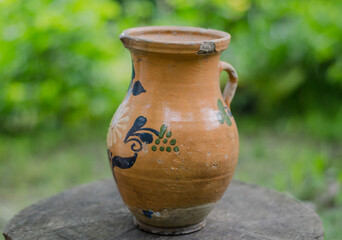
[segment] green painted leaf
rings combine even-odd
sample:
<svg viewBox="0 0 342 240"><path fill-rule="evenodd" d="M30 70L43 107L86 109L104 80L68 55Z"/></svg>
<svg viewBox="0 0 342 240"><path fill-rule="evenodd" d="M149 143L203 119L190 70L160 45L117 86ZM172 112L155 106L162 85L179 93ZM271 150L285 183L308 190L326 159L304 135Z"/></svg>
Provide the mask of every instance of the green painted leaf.
<svg viewBox="0 0 342 240"><path fill-rule="evenodd" d="M225 120L224 119L223 114L220 110L218 113L217 111L217 115L218 121L222 124L224 124Z"/></svg>
<svg viewBox="0 0 342 240"><path fill-rule="evenodd" d="M224 111L224 105L222 101L220 100L222 99L218 99L217 102L217 106L218 108L221 112Z"/></svg>
<svg viewBox="0 0 342 240"><path fill-rule="evenodd" d="M227 113L223 103L220 98L219 100L218 98L217 102L217 106L219 110L219 112L217 114L218 121L222 124L224 124L225 121L229 127L230 125L231 127L232 121L230 117L229 117L228 113Z"/></svg>
<svg viewBox="0 0 342 240"><path fill-rule="evenodd" d="M160 129L159 136L158 136L161 140L163 138L165 133L167 129L167 125L165 124L163 124Z"/></svg>
<svg viewBox="0 0 342 240"><path fill-rule="evenodd" d="M232 122L229 116L226 112L224 112L223 117L225 122L230 126L231 126Z"/></svg>

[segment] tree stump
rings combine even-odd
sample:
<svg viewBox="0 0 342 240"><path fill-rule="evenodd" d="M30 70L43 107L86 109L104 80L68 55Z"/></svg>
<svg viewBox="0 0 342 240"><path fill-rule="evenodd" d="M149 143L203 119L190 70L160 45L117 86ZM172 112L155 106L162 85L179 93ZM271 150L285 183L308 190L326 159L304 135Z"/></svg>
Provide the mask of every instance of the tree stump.
<svg viewBox="0 0 342 240"><path fill-rule="evenodd" d="M298 201L283 194L261 187L236 181L232 181L224 196L207 218L207 225L201 230L192 234L177 236L161 236L143 232L134 226L132 216L122 201L112 179L107 179L83 185L61 193L48 199L39 202L23 210L10 220L4 231L5 240L38 240L80 239L84 240L93 239L102 240L118 239L122 240L127 239L157 239L161 240L166 239L192 240L197 239L209 240L214 239L245 240L312 240L323 239L323 227L321 221L315 212L308 208Z"/></svg>

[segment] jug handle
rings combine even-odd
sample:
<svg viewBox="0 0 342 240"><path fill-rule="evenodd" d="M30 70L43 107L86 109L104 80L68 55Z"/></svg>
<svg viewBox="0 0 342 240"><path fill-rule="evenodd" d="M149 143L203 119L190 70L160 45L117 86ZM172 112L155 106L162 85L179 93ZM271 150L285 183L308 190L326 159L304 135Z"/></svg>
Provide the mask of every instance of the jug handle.
<svg viewBox="0 0 342 240"><path fill-rule="evenodd" d="M221 74L222 71L226 71L228 73L229 77L229 79L225 86L224 90L223 91L223 99L230 110L230 104L235 94L235 93L237 86L238 80L238 76L236 71L233 66L226 62L222 61L220 61L219 64L219 73Z"/></svg>

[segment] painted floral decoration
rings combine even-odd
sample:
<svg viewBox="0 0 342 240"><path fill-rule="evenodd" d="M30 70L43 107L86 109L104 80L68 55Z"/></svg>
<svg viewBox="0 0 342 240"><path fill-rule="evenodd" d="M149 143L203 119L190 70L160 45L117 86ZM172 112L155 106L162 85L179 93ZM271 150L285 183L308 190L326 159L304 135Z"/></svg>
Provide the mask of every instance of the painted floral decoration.
<svg viewBox="0 0 342 240"><path fill-rule="evenodd" d="M228 107L227 106L226 108L220 98L219 100L218 98L217 102L217 106L219 110L217 114L218 120L221 124L224 124L225 121L228 126L231 126L232 122L231 117L233 117Z"/></svg>
<svg viewBox="0 0 342 240"><path fill-rule="evenodd" d="M122 132L120 131L125 131L127 123L129 120L129 116L127 116L128 110L129 112L129 107L126 106L126 104L121 104L115 113L111 121L107 137L107 143L108 147L111 147L112 145L117 143L118 139L122 137Z"/></svg>
<svg viewBox="0 0 342 240"><path fill-rule="evenodd" d="M172 138L171 140L172 134L171 130L167 131L167 125L165 124L163 124L160 129L158 136L158 138L154 141L155 145L154 145L151 147L152 151L157 151L159 148L159 151L163 152L165 149L167 153L172 151L172 148L174 152L179 152L179 147L174 145L176 145L176 139ZM158 149L158 145L160 145L159 147ZM170 146L166 145L169 144ZM165 139L164 137L165 134Z"/></svg>

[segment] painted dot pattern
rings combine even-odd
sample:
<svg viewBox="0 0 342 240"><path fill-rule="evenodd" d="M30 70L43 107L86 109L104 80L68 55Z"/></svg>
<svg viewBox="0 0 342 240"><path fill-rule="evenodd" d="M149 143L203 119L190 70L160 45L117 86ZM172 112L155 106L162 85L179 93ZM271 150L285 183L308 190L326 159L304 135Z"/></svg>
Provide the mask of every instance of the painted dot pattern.
<svg viewBox="0 0 342 240"><path fill-rule="evenodd" d="M173 137L172 136L172 132L170 131L171 130L167 131L167 125L165 124L163 124L160 129L158 137L154 142L156 144L151 147L152 151L157 151L158 149L158 147L156 145L160 145L161 143L161 146L159 146L159 150L159 151L163 151L162 152L166 150L166 152L171 152L172 150L175 152L179 152L179 147L174 145L176 145L176 139L172 138L169 142L169 138ZM168 142L171 146L167 146Z"/></svg>
<svg viewBox="0 0 342 240"><path fill-rule="evenodd" d="M166 137L169 138L172 136L172 132L170 131L169 130L166 134Z"/></svg>

